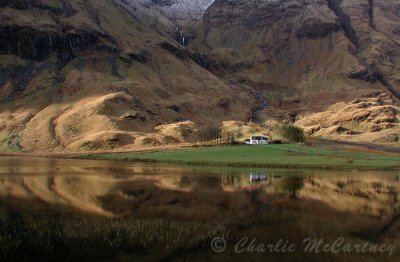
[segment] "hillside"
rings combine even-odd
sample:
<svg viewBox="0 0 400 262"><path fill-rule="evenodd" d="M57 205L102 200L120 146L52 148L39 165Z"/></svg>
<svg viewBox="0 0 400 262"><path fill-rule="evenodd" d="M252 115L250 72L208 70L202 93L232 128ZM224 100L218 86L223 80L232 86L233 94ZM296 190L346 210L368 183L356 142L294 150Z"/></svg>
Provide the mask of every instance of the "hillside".
<svg viewBox="0 0 400 262"><path fill-rule="evenodd" d="M343 0L277 1L179 0L142 0L138 1L116 0L1 0L0 6L0 151L65 151L124 149L186 142L195 128L210 125L221 125L223 121L253 122L271 125L276 121L285 121L303 126L309 135L354 140L389 143L399 143L400 55L400 2L393 0Z"/></svg>
<svg viewBox="0 0 400 262"><path fill-rule="evenodd" d="M249 113L248 109L253 100L247 93L208 72L191 59L192 54L179 49L176 44L145 25L137 18L109 0L38 1L21 1L2 1L0 12L1 63L0 68L0 138L2 151L76 150L154 145L181 141L184 130L196 123L212 123L227 119L246 120Z"/></svg>
<svg viewBox="0 0 400 262"><path fill-rule="evenodd" d="M339 102L350 106L354 99L380 99L381 105L389 107L391 117L385 118L381 112L376 112L375 104L363 103L362 108L365 117L349 116L346 121L324 121L322 129L339 128L347 121L353 126L353 136L346 139L358 139L370 141L382 141L387 134L399 134L398 104L400 97L400 31L396 29L400 23L400 3L396 1L358 0L326 0L296 1L292 0L262 1L237 1L217 0L206 12L202 20L197 27L197 39L190 44L192 49L208 54L216 60L216 67L220 75L233 81L250 86L261 93L268 105L261 115L262 120L283 120L301 125L309 128L322 122L311 124L315 112L326 112L325 118L335 118L335 113L328 108ZM373 125L367 119L370 114L377 114L383 117L375 128L365 129L366 125ZM379 136L375 132L392 129ZM360 132L368 136L357 137Z"/></svg>

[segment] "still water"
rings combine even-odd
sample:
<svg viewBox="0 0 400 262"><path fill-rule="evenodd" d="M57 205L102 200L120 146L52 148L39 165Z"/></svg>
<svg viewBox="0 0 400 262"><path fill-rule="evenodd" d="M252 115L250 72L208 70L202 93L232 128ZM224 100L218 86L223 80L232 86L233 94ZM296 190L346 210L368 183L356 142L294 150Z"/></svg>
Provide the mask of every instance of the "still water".
<svg viewBox="0 0 400 262"><path fill-rule="evenodd" d="M400 255L400 171L370 171L282 170L215 168L103 161L32 158L4 158L0 158L0 261L69 261L73 260L120 261L182 261L186 260L203 261L268 261L399 261ZM310 247L310 241L315 241L315 245Z"/></svg>

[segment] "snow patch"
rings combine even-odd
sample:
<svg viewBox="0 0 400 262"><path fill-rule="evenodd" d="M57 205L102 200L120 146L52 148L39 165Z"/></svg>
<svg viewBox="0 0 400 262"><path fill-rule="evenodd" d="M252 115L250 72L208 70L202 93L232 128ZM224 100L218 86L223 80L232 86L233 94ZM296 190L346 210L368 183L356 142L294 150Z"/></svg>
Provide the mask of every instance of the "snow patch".
<svg viewBox="0 0 400 262"><path fill-rule="evenodd" d="M151 14L155 10L160 12L169 19L173 22L177 22L179 25L183 22L191 22L199 20L203 15L207 9L215 0L121 0L126 4L130 5L133 9L142 11L144 13Z"/></svg>

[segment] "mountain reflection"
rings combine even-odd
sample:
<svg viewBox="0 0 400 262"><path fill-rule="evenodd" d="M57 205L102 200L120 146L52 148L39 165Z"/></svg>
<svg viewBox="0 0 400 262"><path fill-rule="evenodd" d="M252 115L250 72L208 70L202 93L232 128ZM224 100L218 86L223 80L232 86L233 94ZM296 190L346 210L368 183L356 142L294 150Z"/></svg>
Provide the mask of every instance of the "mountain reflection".
<svg viewBox="0 0 400 262"><path fill-rule="evenodd" d="M168 165L49 159L12 159L2 158L0 162L0 244L11 243L9 248L0 248L0 258L12 255L24 259L35 254L51 259L58 258L66 246L78 254L85 253L87 259L102 258L106 254L110 259L123 250L130 252L144 247L175 246L179 251L184 247L197 248L217 235L223 234L239 236L254 237L263 241L276 241L283 238L299 243L306 236L319 236L332 241L339 236L361 239L399 242L399 203L400 181L398 172L368 171L343 172L319 170L256 170L192 167L183 167ZM163 248L167 254L156 253L155 260L174 252ZM24 245L25 253L20 253L20 245Z"/></svg>
<svg viewBox="0 0 400 262"><path fill-rule="evenodd" d="M347 211L366 216L385 218L393 216L399 209L398 197L400 184L398 173L370 171L354 172L272 170L264 171L227 171L170 166L117 163L102 161L89 161L42 159L2 159L1 164L0 195L3 200L17 202L30 201L33 209L42 205L66 206L80 211L106 216L137 215L160 215L164 212L168 216L181 218L202 219L205 215L218 222L230 212L236 214L231 220L252 216L257 208L249 192L257 192L257 198L270 206L280 203L294 201L292 205L301 205L305 203L318 202L338 211ZM205 214L201 214L202 210L208 210Z"/></svg>

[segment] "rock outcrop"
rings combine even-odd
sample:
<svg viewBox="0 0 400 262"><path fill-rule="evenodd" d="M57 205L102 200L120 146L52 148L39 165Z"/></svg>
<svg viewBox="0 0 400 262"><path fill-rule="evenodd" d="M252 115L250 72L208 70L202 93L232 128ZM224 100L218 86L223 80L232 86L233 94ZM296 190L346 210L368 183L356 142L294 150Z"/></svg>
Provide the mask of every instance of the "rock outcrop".
<svg viewBox="0 0 400 262"><path fill-rule="evenodd" d="M393 99L381 93L378 97L370 98L357 99L348 103L341 102L333 105L323 112L306 115L300 117L296 120L295 124L304 128L308 135L318 137L329 137L364 141L377 142L397 142L400 131L400 127L399 123L400 117L400 107L393 105Z"/></svg>

